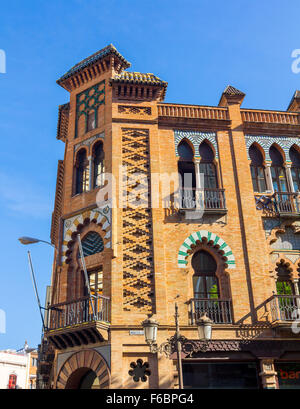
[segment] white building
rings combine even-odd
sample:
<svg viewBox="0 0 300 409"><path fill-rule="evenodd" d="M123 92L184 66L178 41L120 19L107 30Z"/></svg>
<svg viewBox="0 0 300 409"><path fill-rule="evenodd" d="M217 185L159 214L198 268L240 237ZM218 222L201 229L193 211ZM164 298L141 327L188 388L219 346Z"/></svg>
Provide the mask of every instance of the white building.
<svg viewBox="0 0 300 409"><path fill-rule="evenodd" d="M28 389L35 388L36 373L36 366L37 354L36 350L28 347L26 342L23 349L18 351L14 350L6 350L0 351L0 389Z"/></svg>

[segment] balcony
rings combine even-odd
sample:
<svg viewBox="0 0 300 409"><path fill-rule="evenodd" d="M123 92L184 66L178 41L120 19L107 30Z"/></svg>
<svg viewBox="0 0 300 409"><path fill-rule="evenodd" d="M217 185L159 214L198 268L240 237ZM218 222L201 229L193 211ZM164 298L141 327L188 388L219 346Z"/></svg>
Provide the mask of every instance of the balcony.
<svg viewBox="0 0 300 409"><path fill-rule="evenodd" d="M281 215L299 214L300 213L299 206L299 202L298 193L292 193L284 192L280 193L276 192L274 196L274 203L275 211Z"/></svg>
<svg viewBox="0 0 300 409"><path fill-rule="evenodd" d="M232 324L233 322L232 305L231 300L213 299L198 298L194 298L189 301L189 316L191 325L196 325L196 321L202 317L205 313L215 324Z"/></svg>
<svg viewBox="0 0 300 409"><path fill-rule="evenodd" d="M270 315L272 323L290 323L287 325L291 326L291 321L294 321L299 318L300 310L300 295L273 295L269 303L270 307Z"/></svg>
<svg viewBox="0 0 300 409"><path fill-rule="evenodd" d="M300 215L300 208L299 193L285 192L276 192L272 195L266 196L263 195L259 196L255 196L256 204L256 208L259 210L263 210L263 215L266 216L278 215L284 217L296 217Z"/></svg>
<svg viewBox="0 0 300 409"><path fill-rule="evenodd" d="M58 349L64 349L71 347L107 340L107 331L109 327L109 316L110 298L99 294L97 297L93 297L92 300L88 297L83 297L79 299L68 302L52 305L48 307L50 311L46 334L45 334L51 343Z"/></svg>
<svg viewBox="0 0 300 409"><path fill-rule="evenodd" d="M180 210L195 210L204 211L204 213L221 214L225 214L227 211L226 207L225 194L225 189L191 188L185 188L180 190L179 199L178 197L179 202L178 204Z"/></svg>

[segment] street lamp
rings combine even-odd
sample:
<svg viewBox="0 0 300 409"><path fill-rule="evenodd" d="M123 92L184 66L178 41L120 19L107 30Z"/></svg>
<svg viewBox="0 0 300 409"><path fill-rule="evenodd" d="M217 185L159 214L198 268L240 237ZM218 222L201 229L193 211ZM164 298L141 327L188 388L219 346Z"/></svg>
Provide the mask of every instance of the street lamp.
<svg viewBox="0 0 300 409"><path fill-rule="evenodd" d="M208 342L211 338L212 326L213 321L204 313L196 322L198 332L199 340L202 341L200 349L185 337L180 334L179 327L179 321L178 306L175 302L175 316L174 314L176 329L175 334L165 342L164 342L159 346L156 344L158 323L154 318L149 318L142 322L146 342L149 346L151 353L164 353L168 358L173 352L177 352L178 370L179 388L183 390L183 383L182 360L181 353L182 349L186 352L191 353L200 351L205 352L208 346Z"/></svg>
<svg viewBox="0 0 300 409"><path fill-rule="evenodd" d="M28 251L28 258L31 276L32 281L35 294L39 309L42 321L43 327L43 332L47 329L45 325L44 317L42 311L42 309L47 310L46 308L42 307L38 293L35 276L32 263L30 251ZM42 242L47 244L53 247L57 253L57 250L55 246L51 243L47 241L35 238L24 236L17 239L24 245L39 243L37 242Z"/></svg>
<svg viewBox="0 0 300 409"><path fill-rule="evenodd" d="M56 247L51 243L47 241L35 238L24 236L17 239L21 242L20 243L25 245L32 244L36 243L41 242L48 244L54 248L57 251Z"/></svg>

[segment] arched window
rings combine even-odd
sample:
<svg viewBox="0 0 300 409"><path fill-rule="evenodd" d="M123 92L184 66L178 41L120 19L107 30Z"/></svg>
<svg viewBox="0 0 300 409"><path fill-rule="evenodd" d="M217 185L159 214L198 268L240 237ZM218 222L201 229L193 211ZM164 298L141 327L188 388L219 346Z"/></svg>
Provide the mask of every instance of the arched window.
<svg viewBox="0 0 300 409"><path fill-rule="evenodd" d="M249 149L249 154L251 161L250 167L253 186L254 192L265 192L266 190L266 184L265 173L263 163L263 156L261 152L257 146L255 145L251 145Z"/></svg>
<svg viewBox="0 0 300 409"><path fill-rule="evenodd" d="M285 263L283 259L279 262L281 263L277 263L277 268L275 269L277 273L276 290L277 288L278 303L279 311L281 320L285 321L294 319L293 315L293 311L298 307L296 298L294 297L295 293L295 288L294 284L291 279L291 272L289 268L289 263Z"/></svg>
<svg viewBox="0 0 300 409"><path fill-rule="evenodd" d="M82 248L84 257L92 255L98 253L102 252L104 249L104 245L103 240L100 235L96 232L90 232L82 239ZM89 284L92 295L97 296L102 294L103 290L103 271L101 266L96 269L88 272ZM86 285L84 276L83 275L84 289L84 295L88 295L88 291ZM80 258L80 253L78 253L78 257Z"/></svg>
<svg viewBox="0 0 300 409"><path fill-rule="evenodd" d="M205 141L204 140L199 147L199 152L201 160L200 161L200 171L204 176L204 186L202 186L206 189L216 189L218 186L217 176L216 171L216 167L214 163L214 156L215 156L213 151L209 144Z"/></svg>
<svg viewBox="0 0 300 409"><path fill-rule="evenodd" d="M217 266L215 259L206 251L200 250L194 254L191 262L194 270L193 283L194 297L203 299L214 299L219 298L219 287L218 280L216 276L216 272Z"/></svg>
<svg viewBox="0 0 300 409"><path fill-rule="evenodd" d="M102 266L97 269L88 272L89 285L90 287L91 295L95 296L102 295L103 293L103 271ZM84 296L88 295L88 291L84 282Z"/></svg>
<svg viewBox="0 0 300 409"><path fill-rule="evenodd" d="M86 155L86 151L87 150L83 149L78 152L76 159L76 181L75 194L83 193L84 192L88 191L89 187L89 164Z"/></svg>
<svg viewBox="0 0 300 409"><path fill-rule="evenodd" d="M186 140L182 140L178 146L179 159L178 164L178 170L180 177L180 184L182 204L182 208L191 208L195 207L195 191L196 187L195 166L193 160L194 154L192 149Z"/></svg>
<svg viewBox="0 0 300 409"><path fill-rule="evenodd" d="M88 112L86 120L86 130L87 132L96 128L97 127L96 120L97 115L96 114L95 110L92 110Z"/></svg>
<svg viewBox="0 0 300 409"><path fill-rule="evenodd" d="M292 146L289 153L292 163L291 171L294 189L295 193L296 192L300 191L300 155L298 150L293 146Z"/></svg>
<svg viewBox="0 0 300 409"><path fill-rule="evenodd" d="M11 374L10 376L9 374L9 378L8 389L16 389L17 381L17 376L15 374Z"/></svg>
<svg viewBox="0 0 300 409"><path fill-rule="evenodd" d="M274 190L278 192L288 192L287 188L286 175L285 169L283 165L283 158L281 154L277 148L273 145L272 145L269 150L271 161L272 159L271 169L271 173L273 185Z"/></svg>
<svg viewBox="0 0 300 409"><path fill-rule="evenodd" d="M100 235L96 232L89 232L84 238L82 241L82 248L84 257L101 252L104 250L104 244L102 239ZM78 253L78 257L80 258L80 253Z"/></svg>
<svg viewBox="0 0 300 409"><path fill-rule="evenodd" d="M104 155L103 144L101 141L96 144L95 145L93 149L93 187L96 187L103 186L105 173L104 172Z"/></svg>
<svg viewBox="0 0 300 409"><path fill-rule="evenodd" d="M294 287L292 282L290 278L290 271L288 270L288 266L285 264L283 260L278 264L278 265L276 269L277 275L277 279L276 283L277 293L279 295L290 295L294 294Z"/></svg>
<svg viewBox="0 0 300 409"><path fill-rule="evenodd" d="M180 161L193 161L193 158L194 156L192 148L190 146L187 141L184 140L180 142L180 143L178 146L178 152L180 159Z"/></svg>

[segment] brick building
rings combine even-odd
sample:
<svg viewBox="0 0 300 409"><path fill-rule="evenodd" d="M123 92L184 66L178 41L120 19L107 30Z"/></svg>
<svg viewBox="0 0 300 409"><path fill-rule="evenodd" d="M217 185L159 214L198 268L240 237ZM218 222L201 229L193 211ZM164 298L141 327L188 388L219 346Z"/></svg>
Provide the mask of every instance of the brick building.
<svg viewBox="0 0 300 409"><path fill-rule="evenodd" d="M141 321L152 315L159 323L156 343L161 344L174 334L174 302L178 302L180 331L194 347L194 353L182 352L184 385L188 388L214 387L251 388L300 387L300 346L297 324L299 302L300 228L298 193L300 180L299 134L300 130L300 91L295 93L286 112L240 108L246 94L231 86L226 87L217 106L190 105L163 103L168 84L153 74L127 71L131 64L111 44L76 65L56 82L70 93L70 101L59 107L57 139L65 143L65 158L59 161L51 238L58 251L54 264L48 328L41 349L40 374L46 388L178 388L176 355L151 354L142 333ZM196 321L205 313L212 319L212 340L205 344L198 340ZM79 252L78 233L80 235L94 308L89 300Z"/></svg>

